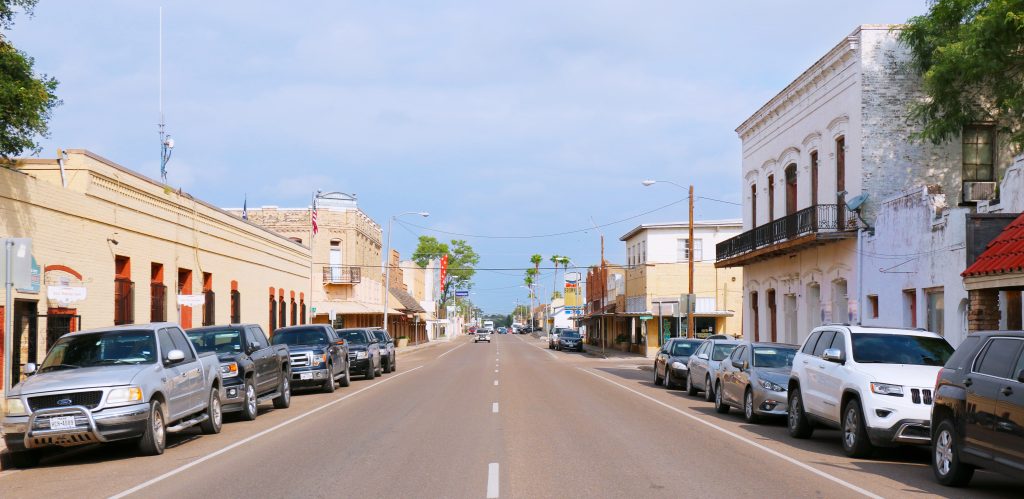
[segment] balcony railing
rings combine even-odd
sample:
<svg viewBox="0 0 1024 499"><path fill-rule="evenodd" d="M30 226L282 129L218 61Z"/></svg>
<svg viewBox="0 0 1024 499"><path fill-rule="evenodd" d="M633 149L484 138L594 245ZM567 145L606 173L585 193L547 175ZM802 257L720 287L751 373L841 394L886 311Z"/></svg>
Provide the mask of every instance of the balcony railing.
<svg viewBox="0 0 1024 499"><path fill-rule="evenodd" d="M804 236L817 233L831 233L855 231L857 227L856 222L844 206L840 207L834 204L814 205L757 227L716 245L716 254L717 262L743 255L762 248L768 247Z"/></svg>
<svg viewBox="0 0 1024 499"><path fill-rule="evenodd" d="M323 267L323 282L326 284L355 284L361 282L361 267L337 265L328 265Z"/></svg>

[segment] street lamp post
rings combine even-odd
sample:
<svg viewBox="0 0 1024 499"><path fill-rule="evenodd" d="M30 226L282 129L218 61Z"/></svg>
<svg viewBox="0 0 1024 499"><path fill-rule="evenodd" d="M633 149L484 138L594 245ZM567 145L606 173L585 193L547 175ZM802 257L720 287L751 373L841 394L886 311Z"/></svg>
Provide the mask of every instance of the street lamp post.
<svg viewBox="0 0 1024 499"><path fill-rule="evenodd" d="M382 326L384 330L387 330L387 323L389 303L389 297L390 265L389 261L390 257L390 247L393 222L402 216L409 215L418 215L424 217L428 217L430 212L414 212L406 212L393 216L389 219L385 253L384 258L385 273L384 284L384 301Z"/></svg>
<svg viewBox="0 0 1024 499"><path fill-rule="evenodd" d="M688 300L694 296L694 207L694 188L692 184L689 187L688 246ZM687 302L687 337L691 338L695 337L694 326L694 318L690 310L689 302ZM685 187L672 181L664 180L645 180L641 182L645 187L658 183L667 183L685 190ZM659 335L660 337L662 324L659 323Z"/></svg>

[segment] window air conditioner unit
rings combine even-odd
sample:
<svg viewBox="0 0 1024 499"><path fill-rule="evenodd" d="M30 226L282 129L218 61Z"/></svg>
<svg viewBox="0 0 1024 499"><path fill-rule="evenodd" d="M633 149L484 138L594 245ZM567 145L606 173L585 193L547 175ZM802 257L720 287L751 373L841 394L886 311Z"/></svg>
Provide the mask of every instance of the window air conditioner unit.
<svg viewBox="0 0 1024 499"><path fill-rule="evenodd" d="M990 201L996 199L996 182L963 182L963 197L965 202Z"/></svg>

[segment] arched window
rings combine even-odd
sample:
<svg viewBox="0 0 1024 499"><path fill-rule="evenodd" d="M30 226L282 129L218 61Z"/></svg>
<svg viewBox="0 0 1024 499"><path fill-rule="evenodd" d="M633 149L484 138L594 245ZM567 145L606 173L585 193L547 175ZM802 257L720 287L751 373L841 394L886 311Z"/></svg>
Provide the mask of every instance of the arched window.
<svg viewBox="0 0 1024 499"><path fill-rule="evenodd" d="M297 319L298 312L297 308L297 304L293 295L290 299L290 320L289 324L294 326L298 324Z"/></svg>
<svg viewBox="0 0 1024 499"><path fill-rule="evenodd" d="M797 196L798 192L797 181L797 165L792 163L785 168L786 196L786 215L793 215L797 210Z"/></svg>
<svg viewBox="0 0 1024 499"><path fill-rule="evenodd" d="M818 204L818 151L815 150L810 152L810 181L811 205L814 206Z"/></svg>
<svg viewBox="0 0 1024 499"><path fill-rule="evenodd" d="M751 322L752 332L751 341L760 341L759 334L759 318L758 295L756 291L750 293Z"/></svg>
<svg viewBox="0 0 1024 499"><path fill-rule="evenodd" d="M750 187L751 197L751 228L757 228L757 191L756 193L757 185L752 183Z"/></svg>
<svg viewBox="0 0 1024 499"><path fill-rule="evenodd" d="M286 304L283 292L283 289L279 291L279 296L278 311L279 315L278 320L280 327L287 327L287 311Z"/></svg>
<svg viewBox="0 0 1024 499"><path fill-rule="evenodd" d="M835 139L836 153L836 184L837 198L837 226L839 230L844 230L846 223L845 195L846 191L845 182L845 136L840 136Z"/></svg>
<svg viewBox="0 0 1024 499"><path fill-rule="evenodd" d="M272 291L269 297L269 328L270 332L276 331L278 322L277 321L278 314L277 313L277 301Z"/></svg>

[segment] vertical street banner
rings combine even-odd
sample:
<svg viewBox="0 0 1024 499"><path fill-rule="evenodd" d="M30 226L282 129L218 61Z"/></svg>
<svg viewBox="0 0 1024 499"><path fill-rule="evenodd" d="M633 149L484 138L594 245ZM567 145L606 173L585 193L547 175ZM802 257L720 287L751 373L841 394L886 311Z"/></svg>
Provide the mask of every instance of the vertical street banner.
<svg viewBox="0 0 1024 499"><path fill-rule="evenodd" d="M448 259L448 255L446 254L442 256L440 263L440 272L439 276L440 288L439 292L443 295L445 288L445 284L447 272Z"/></svg>

